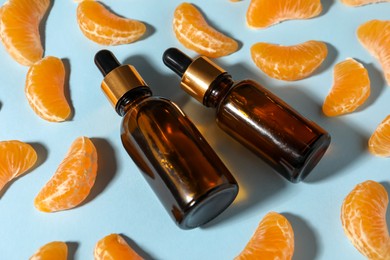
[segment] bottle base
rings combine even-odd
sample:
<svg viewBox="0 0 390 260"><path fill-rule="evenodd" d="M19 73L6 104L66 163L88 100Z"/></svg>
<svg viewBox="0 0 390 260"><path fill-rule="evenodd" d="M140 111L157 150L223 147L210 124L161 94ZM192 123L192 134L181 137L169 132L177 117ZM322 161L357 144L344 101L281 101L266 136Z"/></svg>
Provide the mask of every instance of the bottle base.
<svg viewBox="0 0 390 260"><path fill-rule="evenodd" d="M216 217L220 214L233 202L236 197L238 193L238 185L232 185L234 184L228 186L221 189L220 186L217 190L213 190L201 198L191 207L183 218L179 225L182 229L192 229L203 225L207 223Z"/></svg>
<svg viewBox="0 0 390 260"><path fill-rule="evenodd" d="M319 137L312 145L310 151L309 149L308 155L301 168L299 168L296 172L291 175L290 181L294 183L297 183L305 179L309 174L312 170L318 163L321 159L327 150L330 144L330 139L331 141L330 135L326 134L324 134Z"/></svg>

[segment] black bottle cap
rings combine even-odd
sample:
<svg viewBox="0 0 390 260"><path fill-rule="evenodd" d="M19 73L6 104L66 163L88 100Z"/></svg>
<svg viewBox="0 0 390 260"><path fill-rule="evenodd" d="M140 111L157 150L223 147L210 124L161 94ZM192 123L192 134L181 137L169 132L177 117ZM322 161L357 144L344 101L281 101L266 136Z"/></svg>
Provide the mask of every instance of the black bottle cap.
<svg viewBox="0 0 390 260"><path fill-rule="evenodd" d="M148 88L147 85L134 67L130 65L121 65L116 58L113 53L107 50L102 50L97 52L94 59L95 63L104 76L104 79L101 85L102 90L110 102L117 111L118 113L118 105L120 102L128 92L139 87Z"/></svg>
<svg viewBox="0 0 390 260"><path fill-rule="evenodd" d="M112 52L108 50L101 50L95 54L95 56L94 61L97 66L103 75L104 77L108 74L113 70L117 68L121 65Z"/></svg>
<svg viewBox="0 0 390 260"><path fill-rule="evenodd" d="M192 62L193 60L182 52L176 48L169 48L164 52L163 57L163 63L173 71L179 76L182 77Z"/></svg>
<svg viewBox="0 0 390 260"><path fill-rule="evenodd" d="M222 74L227 72L206 57L202 56L192 59L179 50L175 48L169 48L164 52L163 57L163 61L166 66L172 70L181 77L181 87L189 94L201 103L204 103L204 98L208 90L214 81Z"/></svg>

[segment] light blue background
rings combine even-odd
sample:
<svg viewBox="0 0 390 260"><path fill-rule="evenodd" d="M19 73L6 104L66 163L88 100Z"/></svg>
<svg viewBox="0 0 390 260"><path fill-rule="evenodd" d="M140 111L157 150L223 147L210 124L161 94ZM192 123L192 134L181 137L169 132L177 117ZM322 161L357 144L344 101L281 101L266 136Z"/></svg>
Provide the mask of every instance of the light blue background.
<svg viewBox="0 0 390 260"><path fill-rule="evenodd" d="M389 159L379 158L369 154L367 150L368 139L379 123L389 114L390 91L384 80L379 63L359 44L355 33L358 26L369 19L389 19L390 4L386 3L356 8L347 7L334 0L323 0L323 13L315 19L284 22L264 30L251 30L246 25L245 16L250 0L234 3L227 0L194 1L214 27L239 41L242 47L234 54L215 60L238 80L251 78L266 86L303 114L327 129L332 136L332 144L325 156L304 183L291 184L280 177L259 159L225 134L215 124L213 110L205 108L189 97L178 87L179 79L161 63L161 56L165 49L172 46L183 48L173 35L171 23L174 9L182 1L138 0L107 0L103 2L120 15L148 23L148 35L137 43L107 48L115 53L120 61L133 64L156 94L172 99L189 115L237 179L241 188L238 198L232 206L206 227L188 231L180 230L168 216L134 164L123 149L119 137L120 118L113 110L100 90L102 76L93 63L94 54L103 47L85 38L79 29L76 20L76 3L71 0L55 0L45 25L45 56L52 55L64 59L69 75L68 89L74 113L72 120L62 123L49 123L36 116L28 105L24 92L25 76L28 68L17 64L0 46L0 140L17 139L34 144L40 156L39 165L35 170L12 183L0 196L0 259L27 259L43 244L55 240L68 241L72 259L92 259L94 245L98 240L111 233L125 234L142 256L155 259L231 259L240 253L252 235L259 222L268 211L283 213L291 223L295 233L295 260L364 259L344 235L340 220L340 209L343 199L356 184L370 179L383 183L389 192ZM50 214L40 212L33 207L33 199L55 171L74 139L82 135L92 138L99 152L99 168L97 181L86 203L74 209ZM294 82L285 82L269 78L256 67L251 59L249 48L256 42L262 41L290 45L313 39L328 43L329 54L322 67L309 78ZM332 85L332 66L348 57L357 58L367 68L372 82L371 98L357 112L336 118L327 118L321 112L322 103ZM189 55L194 56L194 52L186 50Z"/></svg>

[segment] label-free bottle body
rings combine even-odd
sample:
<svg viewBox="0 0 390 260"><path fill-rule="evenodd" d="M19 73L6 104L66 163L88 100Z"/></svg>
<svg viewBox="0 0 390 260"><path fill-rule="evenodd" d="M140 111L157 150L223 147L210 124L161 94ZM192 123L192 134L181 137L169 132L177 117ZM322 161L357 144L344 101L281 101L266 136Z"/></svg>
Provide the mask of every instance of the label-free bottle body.
<svg viewBox="0 0 390 260"><path fill-rule="evenodd" d="M132 66L119 66L119 62L112 62L112 54L107 51L100 51L94 59L98 66L108 58L115 68L111 69L99 68L103 71L108 71L102 84L103 91L115 107L119 115L123 116L121 128L121 140L126 150L143 174L145 178L169 214L180 227L184 229L195 228L208 222L217 216L232 203L238 192L238 184L223 163L197 129L184 113L172 102L164 98L152 96L152 93Z"/></svg>
<svg viewBox="0 0 390 260"><path fill-rule="evenodd" d="M186 209L191 207L201 200L207 200L207 204L213 207L213 212L225 210L226 205L234 199L237 188L234 180L222 162L192 123L175 104L165 98L147 97L134 101L125 115L122 122L121 135L122 142L127 151L144 174L146 179L166 209L173 214L176 220L184 226L193 227L197 226L201 223L207 222L210 217L209 209L204 208L206 201L203 201L202 208L186 213Z"/></svg>
<svg viewBox="0 0 390 260"><path fill-rule="evenodd" d="M301 115L278 97L262 86L251 80L246 80L238 82L234 82L229 74L205 57L201 57L192 60L176 49L169 49L164 54L164 63L182 77L181 86L191 95L207 107L212 107L216 109L216 121L221 128L260 157L285 178L292 182L298 182L305 178L322 157L330 143L330 137L328 133L316 124Z"/></svg>

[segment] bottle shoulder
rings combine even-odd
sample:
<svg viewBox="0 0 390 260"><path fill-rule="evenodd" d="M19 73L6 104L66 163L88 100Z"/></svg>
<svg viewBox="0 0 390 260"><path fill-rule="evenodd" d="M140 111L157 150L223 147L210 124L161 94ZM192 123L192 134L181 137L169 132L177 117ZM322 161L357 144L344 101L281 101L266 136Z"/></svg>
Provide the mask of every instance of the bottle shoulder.
<svg viewBox="0 0 390 260"><path fill-rule="evenodd" d="M254 99L258 96L262 96L267 92L264 87L261 86L261 85L254 81L249 79L245 79L247 80L242 80L234 83L228 91L220 101L218 105L216 107L218 112L222 107L223 107L233 102Z"/></svg>
<svg viewBox="0 0 390 260"><path fill-rule="evenodd" d="M262 88L261 85L253 80L249 79L244 79L246 80L234 81L231 85L231 86L227 88L225 93L223 93L223 98L221 98L221 100L225 99L234 92L245 90L254 89L260 90L258 89Z"/></svg>
<svg viewBox="0 0 390 260"><path fill-rule="evenodd" d="M173 106L177 107L177 105L172 101L167 98L158 96L150 96L139 99L129 104L129 112L137 108L146 107L152 107L157 106L155 107L168 106Z"/></svg>
<svg viewBox="0 0 390 260"><path fill-rule="evenodd" d="M143 105L147 104L148 105L156 104L161 104L171 105L175 104L174 102L167 98L159 96L148 96L150 97L146 97L141 100L138 101L138 104L142 104Z"/></svg>
<svg viewBox="0 0 390 260"><path fill-rule="evenodd" d="M245 79L245 80L238 81L234 83L235 84L231 87L230 91L238 89L249 88L259 88L260 84L253 80L249 79Z"/></svg>
<svg viewBox="0 0 390 260"><path fill-rule="evenodd" d="M186 116L182 110L172 101L166 98L158 96L149 96L137 101L137 102L132 103L128 109L126 114L125 114L124 118L134 117L138 117L142 114L143 115L156 115L169 114L173 114L177 116Z"/></svg>

